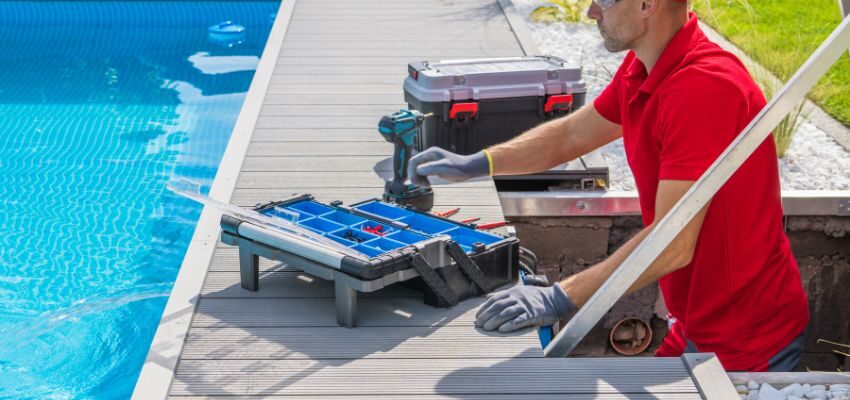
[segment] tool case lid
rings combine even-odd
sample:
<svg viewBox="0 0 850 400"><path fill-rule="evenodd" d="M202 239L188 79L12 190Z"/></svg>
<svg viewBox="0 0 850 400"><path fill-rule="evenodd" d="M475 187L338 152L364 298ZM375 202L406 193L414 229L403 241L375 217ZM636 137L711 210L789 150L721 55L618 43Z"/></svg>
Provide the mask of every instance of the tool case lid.
<svg viewBox="0 0 850 400"><path fill-rule="evenodd" d="M469 100L497 99L519 97L582 93L587 90L581 78L581 71L579 67L570 65L560 58L549 56L526 56L519 57L480 59L450 60L435 62L420 62L410 63L408 67L409 74L404 83L405 92L424 102L445 102Z"/></svg>

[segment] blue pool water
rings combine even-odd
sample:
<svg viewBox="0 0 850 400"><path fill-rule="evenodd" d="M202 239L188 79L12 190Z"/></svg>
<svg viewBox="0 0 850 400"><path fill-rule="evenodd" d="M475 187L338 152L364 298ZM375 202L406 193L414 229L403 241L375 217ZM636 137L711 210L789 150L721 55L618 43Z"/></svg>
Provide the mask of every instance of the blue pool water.
<svg viewBox="0 0 850 400"><path fill-rule="evenodd" d="M131 394L200 212L200 206L166 191L165 182L184 178L200 182L205 191L210 187L280 2L199 2L111 2L0 2L0 229L0 398L126 398ZM206 28L228 19L246 27L244 37L231 41L211 40Z"/></svg>

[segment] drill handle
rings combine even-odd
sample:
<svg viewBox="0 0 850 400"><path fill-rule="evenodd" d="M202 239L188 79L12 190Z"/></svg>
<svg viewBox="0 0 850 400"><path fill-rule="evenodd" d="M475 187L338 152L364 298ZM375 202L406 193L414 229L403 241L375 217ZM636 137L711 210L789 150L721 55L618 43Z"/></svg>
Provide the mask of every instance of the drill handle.
<svg viewBox="0 0 850 400"><path fill-rule="evenodd" d="M396 143L395 147L393 160L394 176L395 181L402 184L407 180L408 174L408 166L412 153L413 145L405 143L405 141L399 138Z"/></svg>

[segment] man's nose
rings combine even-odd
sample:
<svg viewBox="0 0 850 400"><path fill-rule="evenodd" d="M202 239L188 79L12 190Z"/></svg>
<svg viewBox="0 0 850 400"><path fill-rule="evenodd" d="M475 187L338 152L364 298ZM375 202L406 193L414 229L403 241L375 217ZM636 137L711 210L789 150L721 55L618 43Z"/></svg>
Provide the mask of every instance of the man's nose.
<svg viewBox="0 0 850 400"><path fill-rule="evenodd" d="M592 1L587 11L587 17L594 20L598 22L602 20L603 13L601 8L596 2Z"/></svg>

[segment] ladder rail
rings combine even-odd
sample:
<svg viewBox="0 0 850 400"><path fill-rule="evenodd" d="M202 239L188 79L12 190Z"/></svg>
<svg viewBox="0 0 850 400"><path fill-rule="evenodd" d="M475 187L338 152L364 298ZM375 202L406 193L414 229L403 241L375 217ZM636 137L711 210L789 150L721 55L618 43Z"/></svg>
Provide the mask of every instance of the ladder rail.
<svg viewBox="0 0 850 400"><path fill-rule="evenodd" d="M724 151L648 235L611 275L544 350L545 357L566 357L579 343L604 315L673 240L692 219L710 200L719 189L768 136L779 123L850 46L850 18L845 18L842 22L818 48L775 96Z"/></svg>

